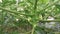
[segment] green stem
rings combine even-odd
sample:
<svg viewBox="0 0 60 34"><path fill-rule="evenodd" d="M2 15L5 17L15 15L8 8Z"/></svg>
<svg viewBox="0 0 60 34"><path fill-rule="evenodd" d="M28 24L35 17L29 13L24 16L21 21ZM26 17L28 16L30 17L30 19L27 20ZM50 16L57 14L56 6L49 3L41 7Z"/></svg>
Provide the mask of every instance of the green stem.
<svg viewBox="0 0 60 34"><path fill-rule="evenodd" d="M39 20L39 22L60 22L60 19L56 19L54 20Z"/></svg>
<svg viewBox="0 0 60 34"><path fill-rule="evenodd" d="M35 27L33 26L31 34L34 34Z"/></svg>
<svg viewBox="0 0 60 34"><path fill-rule="evenodd" d="M37 7L37 4L38 0L35 0L34 9L35 11Z"/></svg>
<svg viewBox="0 0 60 34"><path fill-rule="evenodd" d="M37 1L39 0L35 0L34 7L34 14L37 8ZM31 34L34 34L34 31L36 26L34 24L32 30Z"/></svg>

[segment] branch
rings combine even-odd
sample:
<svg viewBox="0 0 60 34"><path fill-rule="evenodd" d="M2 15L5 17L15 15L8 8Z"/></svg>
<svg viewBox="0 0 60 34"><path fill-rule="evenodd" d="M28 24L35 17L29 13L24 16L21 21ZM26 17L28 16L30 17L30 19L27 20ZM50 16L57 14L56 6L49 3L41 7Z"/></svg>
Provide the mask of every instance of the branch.
<svg viewBox="0 0 60 34"><path fill-rule="evenodd" d="M37 4L38 0L35 0L34 9L35 11L37 7Z"/></svg>
<svg viewBox="0 0 60 34"><path fill-rule="evenodd" d="M19 12L16 12L12 10L6 9L0 6L0 9L3 10L4 10L11 13L20 14Z"/></svg>
<svg viewBox="0 0 60 34"><path fill-rule="evenodd" d="M6 12L14 13L12 14L19 15L17 14L21 15L30 16L35 16L31 14L22 14L19 12L17 12L13 10L6 9L0 6L1 11L2 10L6 10L4 11L3 12L7 11Z"/></svg>
<svg viewBox="0 0 60 34"><path fill-rule="evenodd" d="M39 0L35 0L34 9L34 14L37 8L37 1ZM35 25L34 24L32 30L31 34L34 34L35 29Z"/></svg>
<svg viewBox="0 0 60 34"><path fill-rule="evenodd" d="M60 19L56 19L54 20L41 20L38 22L60 22Z"/></svg>

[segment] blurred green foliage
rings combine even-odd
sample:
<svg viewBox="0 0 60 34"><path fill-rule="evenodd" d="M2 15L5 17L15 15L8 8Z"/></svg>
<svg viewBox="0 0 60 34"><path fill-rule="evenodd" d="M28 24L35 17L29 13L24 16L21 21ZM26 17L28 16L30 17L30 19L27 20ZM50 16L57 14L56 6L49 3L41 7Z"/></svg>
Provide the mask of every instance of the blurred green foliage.
<svg viewBox="0 0 60 34"><path fill-rule="evenodd" d="M47 20L47 17L52 16L56 19L60 19L60 0L1 0L0 5L0 34L59 34L59 32L55 32L54 30L47 28L38 26L39 21L42 20L43 22L44 23L45 23L44 20Z"/></svg>

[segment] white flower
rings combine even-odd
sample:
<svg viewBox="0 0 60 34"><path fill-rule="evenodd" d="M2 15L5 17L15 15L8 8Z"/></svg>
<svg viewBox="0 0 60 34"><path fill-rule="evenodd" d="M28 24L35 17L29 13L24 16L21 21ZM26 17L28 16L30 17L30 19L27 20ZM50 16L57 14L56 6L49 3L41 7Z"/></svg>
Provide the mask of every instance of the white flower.
<svg viewBox="0 0 60 34"><path fill-rule="evenodd" d="M19 19L16 19L17 22Z"/></svg>
<svg viewBox="0 0 60 34"><path fill-rule="evenodd" d="M30 17L26 20L30 21L31 19L31 17Z"/></svg>

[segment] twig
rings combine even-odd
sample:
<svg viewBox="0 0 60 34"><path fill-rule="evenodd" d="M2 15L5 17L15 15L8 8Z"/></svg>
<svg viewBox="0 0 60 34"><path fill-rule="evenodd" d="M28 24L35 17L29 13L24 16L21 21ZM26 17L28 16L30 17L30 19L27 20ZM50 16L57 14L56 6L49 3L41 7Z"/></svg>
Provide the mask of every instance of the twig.
<svg viewBox="0 0 60 34"><path fill-rule="evenodd" d="M35 0L34 9L34 14L37 8L37 4L38 0ZM32 30L31 34L34 34L35 26L34 24Z"/></svg>

